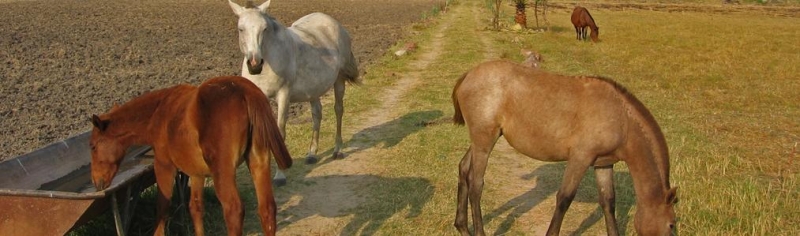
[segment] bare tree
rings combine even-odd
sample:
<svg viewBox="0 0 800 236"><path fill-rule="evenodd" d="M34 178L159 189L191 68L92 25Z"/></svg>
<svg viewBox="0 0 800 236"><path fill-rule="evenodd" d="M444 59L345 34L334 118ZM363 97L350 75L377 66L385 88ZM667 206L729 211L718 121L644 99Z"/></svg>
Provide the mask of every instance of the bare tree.
<svg viewBox="0 0 800 236"><path fill-rule="evenodd" d="M539 28L539 19L538 21L539 9L541 5L542 11L542 17L548 32L550 30L550 26L549 22L546 17L547 7L547 0L535 0L534 8L534 12L536 24L536 27Z"/></svg>
<svg viewBox="0 0 800 236"><path fill-rule="evenodd" d="M492 7L492 11L493 15L492 22L493 25L495 30L499 29L500 27L499 23L500 7L502 3L502 0L494 0L494 4Z"/></svg>

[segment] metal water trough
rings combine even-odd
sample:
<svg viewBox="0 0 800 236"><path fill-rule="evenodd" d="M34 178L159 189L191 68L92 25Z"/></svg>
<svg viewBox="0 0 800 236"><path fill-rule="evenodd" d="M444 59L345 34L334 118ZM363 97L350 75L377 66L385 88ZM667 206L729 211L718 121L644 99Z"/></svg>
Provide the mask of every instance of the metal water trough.
<svg viewBox="0 0 800 236"><path fill-rule="evenodd" d="M124 235L127 229L140 193L145 189L155 183L151 156L145 155L151 147L143 146L129 149L119 171L108 189L98 192L91 183L90 170L91 155L89 145L90 132L86 132L34 151L0 163L0 235L63 235L112 208L118 235Z"/></svg>

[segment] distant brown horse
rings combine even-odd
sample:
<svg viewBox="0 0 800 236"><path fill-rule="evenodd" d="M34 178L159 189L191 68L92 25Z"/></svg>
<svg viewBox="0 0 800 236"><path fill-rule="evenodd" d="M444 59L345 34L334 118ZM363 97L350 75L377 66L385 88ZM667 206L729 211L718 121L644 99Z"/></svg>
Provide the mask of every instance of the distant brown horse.
<svg viewBox="0 0 800 236"><path fill-rule="evenodd" d="M292 160L287 150L266 97L257 86L243 77L214 77L199 86L180 85L147 93L111 110L105 114L92 116L93 130L90 142L92 156L91 173L93 183L99 191L110 185L127 148L133 144L151 145L155 151L154 170L159 191L155 235L164 235L165 217L173 191L174 178L178 170L188 175L191 189L190 210L196 235L204 235L202 222L203 210L203 190L205 177L209 176L213 178L216 194L222 204L228 235L241 235L244 212L236 185L235 176L237 166L246 161L253 179L258 201L258 210L265 235L274 235L276 228L275 214L276 210L270 178L269 151L274 154L279 168L286 169L292 165Z"/></svg>
<svg viewBox="0 0 800 236"><path fill-rule="evenodd" d="M596 25L593 18L589 12L586 8L580 6L576 6L573 11L571 18L572 24L574 25L577 35L577 40L585 40L587 31L586 27L591 27L591 32L590 36L593 42L597 42L598 40L599 29Z"/></svg>
<svg viewBox="0 0 800 236"><path fill-rule="evenodd" d="M613 164L623 160L627 165L633 178L637 208L635 219L635 228L640 235L669 235L675 224L674 204L676 197L676 188L671 188L669 181L669 157L665 139L654 118L641 102L620 85L608 79L592 77L570 77L551 74L541 70L536 70L508 61L491 61L479 65L460 78L455 86L452 97L455 110L454 121L459 124L466 124L469 129L471 144L459 165L459 179L455 227L464 235L468 235L467 218L468 200L471 206L475 235L485 235L480 204L488 157L499 137L504 136L510 145L523 154L542 161L568 161L562 184L557 194L557 206L548 230L548 235L558 235L564 215L573 200L579 183L588 168L593 166L596 174L599 193L609 235L618 235L614 211Z"/></svg>

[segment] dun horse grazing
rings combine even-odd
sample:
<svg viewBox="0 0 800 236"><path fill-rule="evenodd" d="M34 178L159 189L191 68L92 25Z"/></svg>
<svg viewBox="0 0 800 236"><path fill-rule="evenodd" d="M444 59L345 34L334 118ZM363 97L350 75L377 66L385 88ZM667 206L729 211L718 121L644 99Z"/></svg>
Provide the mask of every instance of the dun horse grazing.
<svg viewBox="0 0 800 236"><path fill-rule="evenodd" d="M613 164L623 160L628 166L633 179L637 205L635 228L640 235L669 235L675 224L675 214L673 208L676 197L676 188L671 188L669 181L669 160L666 142L659 127L651 114L640 101L618 84L608 79L589 77L571 77L555 75L539 70L532 70L516 63L504 61L494 61L481 64L462 76L455 86L452 96L455 110L454 122L468 126L471 143L459 166L459 177L455 226L464 235L468 235L467 218L468 200L471 206L475 235L484 235L480 203L488 157L499 137L504 136L510 145L523 154L542 161L566 161L567 165L561 186L557 194L557 206L548 230L548 235L558 235L563 218L574 197L579 183L588 168L594 167L608 234L617 235L614 205L615 197L613 185Z"/></svg>
<svg viewBox="0 0 800 236"><path fill-rule="evenodd" d="M587 31L586 27L591 27L591 32L590 36L593 42L597 42L598 40L599 29L596 25L593 18L590 14L586 8L580 6L576 6L573 11L571 18L572 24L574 25L577 35L577 40L585 40Z"/></svg>
<svg viewBox="0 0 800 236"><path fill-rule="evenodd" d="M351 51L351 39L345 28L333 18L322 13L312 13L297 20L288 29L266 13L271 0L265 2L257 7L252 6L252 2L248 2L249 7L243 7L229 0L229 5L238 17L239 47L244 56L241 74L258 85L264 93L276 100L278 107L278 125L282 133L285 137L285 126L290 102L310 102L313 124L312 138L306 161L310 164L316 163L320 124L322 115L320 97L332 87L334 91L336 122L335 146L333 150L333 158L339 158L343 142L341 136L345 82L358 83L358 73L357 63ZM285 177L279 170L275 177L275 182L281 186L285 182Z"/></svg>
<svg viewBox="0 0 800 236"><path fill-rule="evenodd" d="M191 189L190 210L196 235L203 235L203 188L205 177L209 176L213 178L216 194L222 204L228 235L241 235L244 212L235 181L236 167L243 162L247 162L254 184L258 201L258 210L265 235L274 235L276 228L276 208L270 178L269 151L274 155L279 168L286 169L292 165L292 161L279 132L267 98L254 84L242 77L217 77L209 80L199 86L181 85L147 93L111 110L105 114L92 116L93 130L90 142L92 158L91 170L92 180L98 191L109 187L127 148L133 144L151 145L155 151L154 169L159 192L158 199L155 235L164 235L166 214L173 191L174 178L178 170L188 175Z"/></svg>

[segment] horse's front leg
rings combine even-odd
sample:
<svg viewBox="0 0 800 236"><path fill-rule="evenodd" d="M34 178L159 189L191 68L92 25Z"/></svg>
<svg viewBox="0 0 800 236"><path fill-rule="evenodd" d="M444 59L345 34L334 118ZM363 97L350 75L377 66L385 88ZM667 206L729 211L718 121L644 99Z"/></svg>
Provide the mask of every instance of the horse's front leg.
<svg viewBox="0 0 800 236"><path fill-rule="evenodd" d="M156 161L154 164L154 169L158 190L157 203L156 226L154 233L154 235L162 236L165 235L166 221L166 213L168 209L173 192L174 181L177 170L172 164L167 161L160 161L158 157L163 156L156 152ZM162 160L168 159L165 156Z"/></svg>
<svg viewBox="0 0 800 236"><path fill-rule="evenodd" d="M619 235L615 215L615 194L613 180L613 164L608 166L600 167L595 167L596 181L599 194L599 202L603 210L608 235L613 236Z"/></svg>
<svg viewBox="0 0 800 236"><path fill-rule="evenodd" d="M579 40L581 40L581 31L580 27L576 26L575 27L576 35L576 39Z"/></svg>
<svg viewBox="0 0 800 236"><path fill-rule="evenodd" d="M310 107L312 115L312 123L313 121L311 142L309 148L306 159L306 164L315 164L318 160L317 155L319 135L320 127L322 116L322 106L319 98L310 101Z"/></svg>
<svg viewBox="0 0 800 236"><path fill-rule="evenodd" d="M564 216L566 212L569 208L573 200L577 190L577 188L585 172L594 160L594 156L590 155L576 155L569 156L566 169L563 176L562 184L556 196L556 208L548 229L547 234L548 236L559 235Z"/></svg>
<svg viewBox="0 0 800 236"><path fill-rule="evenodd" d="M201 176L189 176L190 192L191 190L189 205L195 233L196 236L204 236L203 218L204 208L203 197L203 193L204 183L205 177Z"/></svg>
<svg viewBox="0 0 800 236"><path fill-rule="evenodd" d="M276 102L278 106L278 113L277 120L279 129L282 136L286 139L286 133L285 129L286 123L288 117L289 99L289 90L288 86L283 88L279 89L275 97ZM276 186L281 186L285 185L287 181L286 177L282 171L276 168L276 173L273 179L273 184Z"/></svg>
<svg viewBox="0 0 800 236"><path fill-rule="evenodd" d="M334 90L335 102L334 106L336 118L336 123L335 146L332 154L334 159L342 158L344 157L341 151L343 147L342 132L342 121L344 109L343 106L343 99L345 92L345 84L344 80L340 78L335 82L334 86Z"/></svg>

